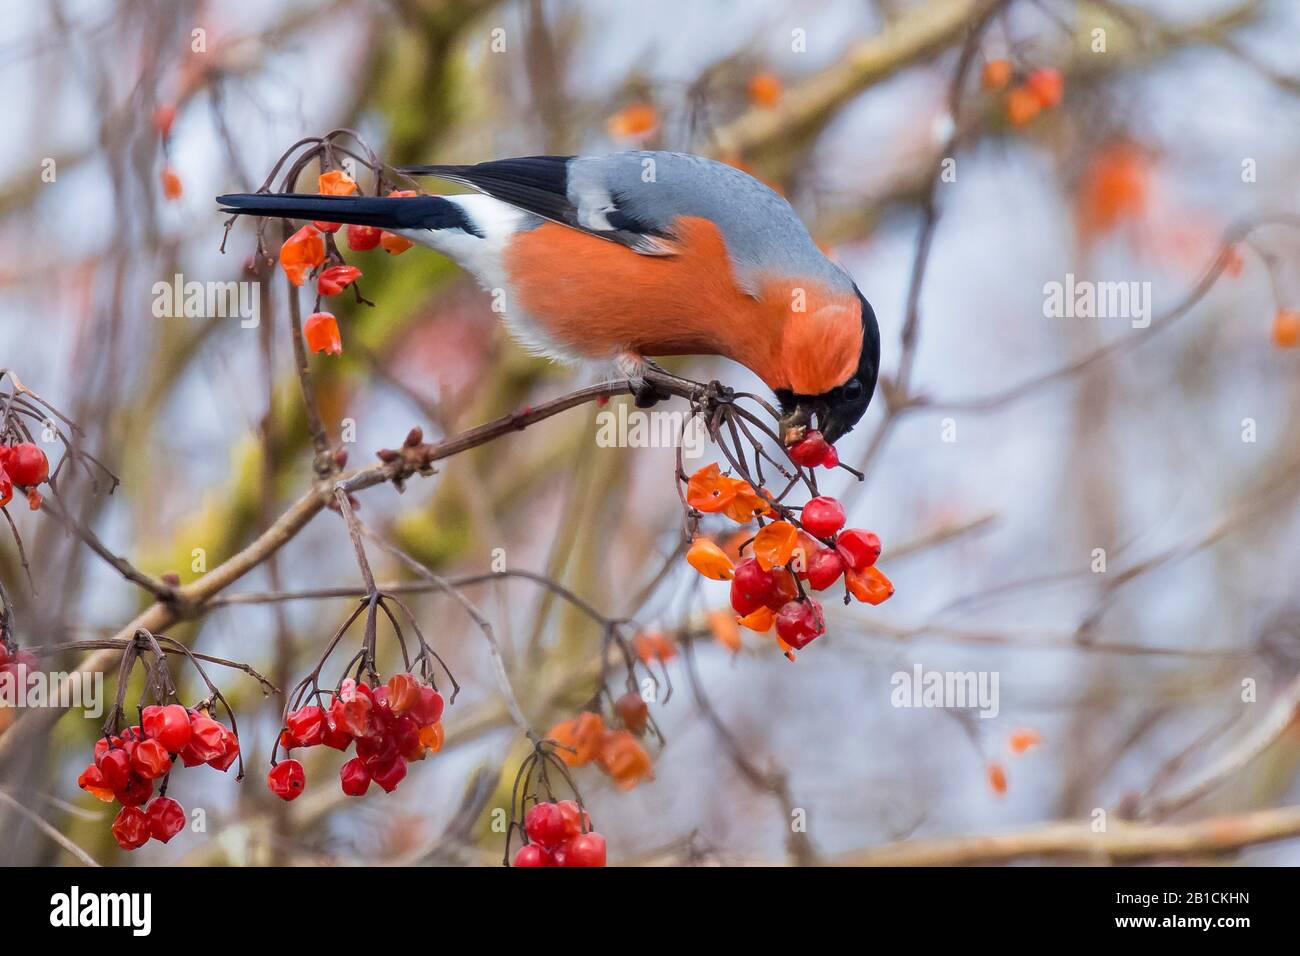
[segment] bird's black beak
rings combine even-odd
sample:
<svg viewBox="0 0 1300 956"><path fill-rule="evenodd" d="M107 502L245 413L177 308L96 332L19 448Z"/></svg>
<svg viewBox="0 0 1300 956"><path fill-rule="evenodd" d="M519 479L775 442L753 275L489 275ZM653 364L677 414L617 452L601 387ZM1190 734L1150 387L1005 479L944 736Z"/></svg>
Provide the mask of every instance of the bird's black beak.
<svg viewBox="0 0 1300 956"><path fill-rule="evenodd" d="M781 441L788 447L801 440L809 430L818 430L825 441L833 445L853 428L861 418L870 400L863 389L857 388L847 390L841 387L820 395L800 395L785 391L776 392L783 411L779 422Z"/></svg>
<svg viewBox="0 0 1300 956"><path fill-rule="evenodd" d="M783 414L780 420L780 434L782 443L788 447L802 440L807 431L815 429L822 430L825 437L824 426L828 411L827 403L816 396L792 396L788 400L782 399ZM834 441L827 436L827 441Z"/></svg>

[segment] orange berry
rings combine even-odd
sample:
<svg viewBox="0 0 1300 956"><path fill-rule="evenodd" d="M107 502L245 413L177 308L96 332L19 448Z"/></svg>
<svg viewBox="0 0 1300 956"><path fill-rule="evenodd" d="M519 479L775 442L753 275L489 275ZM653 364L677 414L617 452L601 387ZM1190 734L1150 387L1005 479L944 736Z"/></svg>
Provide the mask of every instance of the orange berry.
<svg viewBox="0 0 1300 956"><path fill-rule="evenodd" d="M321 174L318 178L318 192L323 195L340 196L347 196L356 192L357 184L350 176L339 170L332 170Z"/></svg>
<svg viewBox="0 0 1300 956"><path fill-rule="evenodd" d="M1038 96L1025 86L1021 86L1011 89L1008 93L1006 99L1006 110L1008 122L1015 127L1022 127L1032 121L1041 111L1042 105Z"/></svg>
<svg viewBox="0 0 1300 956"><path fill-rule="evenodd" d="M1001 764L996 762L991 762L987 768L987 777L990 788L999 796L1004 795L1009 787L1005 770Z"/></svg>
<svg viewBox="0 0 1300 956"><path fill-rule="evenodd" d="M689 564L702 575L712 580L730 580L734 574L734 566L731 560L719 546L708 538L702 536L696 538L687 553L686 558Z"/></svg>
<svg viewBox="0 0 1300 956"><path fill-rule="evenodd" d="M323 353L331 355L338 355L342 353L341 337L336 318L329 312L318 312L308 317L303 324L303 335L309 349L314 353Z"/></svg>
<svg viewBox="0 0 1300 956"><path fill-rule="evenodd" d="M1000 90L1010 82L1013 74L1013 68L1011 62L1006 59L994 59L986 62L983 67L981 77L981 84L984 89L989 91Z"/></svg>
<svg viewBox="0 0 1300 956"><path fill-rule="evenodd" d="M1076 218L1080 231L1086 236L1094 236L1114 229L1126 220L1139 219L1146 211L1150 192L1151 162L1146 152L1133 142L1121 140L1103 146L1090 160L1081 177L1076 198Z"/></svg>
<svg viewBox="0 0 1300 956"><path fill-rule="evenodd" d="M429 752L436 752L440 751L445 740L445 732L440 720L420 728L419 733L419 740L422 746Z"/></svg>
<svg viewBox="0 0 1300 956"><path fill-rule="evenodd" d="M412 247L414 243L406 238L384 230L380 239L380 244L385 251L392 255L399 255Z"/></svg>
<svg viewBox="0 0 1300 956"><path fill-rule="evenodd" d="M845 579L848 590L856 598L862 602L877 606L890 598L895 591L891 581L874 565L860 570L845 569Z"/></svg>
<svg viewBox="0 0 1300 956"><path fill-rule="evenodd" d="M546 737L554 740L558 746L554 752L566 764L573 767L584 766L596 758L605 729L603 719L599 714L589 711L583 711L578 717L557 723L547 732Z"/></svg>
<svg viewBox="0 0 1300 956"><path fill-rule="evenodd" d="M674 658L677 653L677 647L673 639L659 632L650 632L637 635L633 641L634 650L642 661L648 663L654 660L665 662Z"/></svg>
<svg viewBox="0 0 1300 956"><path fill-rule="evenodd" d="M175 200L180 198L183 192L183 187L182 182L178 174L169 166L163 169L161 175L161 181L164 195L167 200Z"/></svg>
<svg viewBox="0 0 1300 956"><path fill-rule="evenodd" d="M798 541L798 529L787 521L777 521L767 525L758 532L752 545L754 555L760 567L765 571L771 571L774 567L788 565Z"/></svg>
<svg viewBox="0 0 1300 956"><path fill-rule="evenodd" d="M1043 109L1051 109L1058 105L1062 98L1064 81L1061 72L1054 68L1041 68L1030 73L1026 79L1026 86L1038 100Z"/></svg>
<svg viewBox="0 0 1300 956"><path fill-rule="evenodd" d="M738 624L743 627L761 633L765 633L771 630L774 625L775 613L771 608L765 605L758 608L749 614L736 619Z"/></svg>
<svg viewBox="0 0 1300 956"><path fill-rule="evenodd" d="M303 285L309 273L324 262L325 254L325 243L320 233L314 226L305 225L284 242L280 249L279 258L280 263L291 283L297 286Z"/></svg>
<svg viewBox="0 0 1300 956"><path fill-rule="evenodd" d="M649 755L631 733L625 730L606 731L601 739L596 759L599 767L612 778L617 788L627 790L634 788L643 779L653 777L651 761Z"/></svg>
<svg viewBox="0 0 1300 956"><path fill-rule="evenodd" d="M608 132L613 137L623 139L649 139L659 129L659 119L657 111L654 106L648 103L634 103L622 109L609 118L607 125Z"/></svg>
<svg viewBox="0 0 1300 956"><path fill-rule="evenodd" d="M1300 344L1300 310L1282 309L1275 314L1272 331L1274 344L1279 348L1293 348Z"/></svg>
<svg viewBox="0 0 1300 956"><path fill-rule="evenodd" d="M705 513L716 513L724 511L732 504L738 490L737 483L728 477L722 475L718 463L712 463L696 471L688 480L687 491L687 502L692 508Z"/></svg>
<svg viewBox="0 0 1300 956"><path fill-rule="evenodd" d="M1029 748L1042 744L1042 737L1037 731L1030 729L1020 729L1013 732L1009 738L1009 745L1013 753L1017 755L1024 754Z"/></svg>
<svg viewBox="0 0 1300 956"><path fill-rule="evenodd" d="M776 74L769 72L757 73L750 78L748 85L748 93L751 103L758 107L769 108L776 106L783 94L783 85L781 80Z"/></svg>

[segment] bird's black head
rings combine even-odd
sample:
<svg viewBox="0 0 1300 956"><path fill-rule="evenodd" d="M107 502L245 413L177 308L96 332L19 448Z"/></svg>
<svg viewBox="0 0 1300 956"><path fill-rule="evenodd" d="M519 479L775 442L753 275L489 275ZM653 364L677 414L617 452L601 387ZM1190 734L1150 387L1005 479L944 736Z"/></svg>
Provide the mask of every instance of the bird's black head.
<svg viewBox="0 0 1300 956"><path fill-rule="evenodd" d="M826 441L832 444L854 427L866 411L876 388L880 355L880 336L876 317L870 304L854 286L860 303L863 328L862 346L857 369L848 380L829 391L816 395L802 395L786 389L775 390L783 413L781 420L781 436L786 445L792 444L802 438L805 431L811 428L819 429Z"/></svg>

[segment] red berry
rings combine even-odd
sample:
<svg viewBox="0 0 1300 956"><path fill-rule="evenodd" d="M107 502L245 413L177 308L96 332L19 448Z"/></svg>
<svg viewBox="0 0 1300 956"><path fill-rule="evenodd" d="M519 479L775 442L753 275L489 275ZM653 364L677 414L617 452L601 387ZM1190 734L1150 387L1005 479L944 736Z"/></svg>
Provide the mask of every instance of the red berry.
<svg viewBox="0 0 1300 956"><path fill-rule="evenodd" d="M322 742L324 746L344 752L351 746L353 739L351 735L344 730L330 728L327 722L323 735Z"/></svg>
<svg viewBox="0 0 1300 956"><path fill-rule="evenodd" d="M604 867L606 863L606 842L603 836L595 832L590 832L573 838L567 845L564 866L569 867Z"/></svg>
<svg viewBox="0 0 1300 956"><path fill-rule="evenodd" d="M826 454L820 464L825 468L830 469L837 467L840 461L837 451L834 447L828 444Z"/></svg>
<svg viewBox="0 0 1300 956"><path fill-rule="evenodd" d="M824 496L811 499L802 509L800 522L805 530L816 537L823 538L829 537L842 528L845 522L845 514L843 508L836 499Z"/></svg>
<svg viewBox="0 0 1300 956"><path fill-rule="evenodd" d="M815 430L806 431L804 439L786 449L790 457L796 464L807 467L814 467L823 463L831 446L824 439L821 433Z"/></svg>
<svg viewBox="0 0 1300 956"><path fill-rule="evenodd" d="M223 726L223 749L220 755L211 759L206 762L208 766L223 772L227 771L240 755L240 748L238 739L232 731Z"/></svg>
<svg viewBox="0 0 1300 956"><path fill-rule="evenodd" d="M317 289L319 294L323 296L330 296L337 295L353 282L362 275L361 270L353 266L345 265L336 265L323 270L319 275L317 281Z"/></svg>
<svg viewBox="0 0 1300 956"><path fill-rule="evenodd" d="M410 715L420 727L439 722L444 710L444 700L440 693L428 686L421 686L419 699L410 707Z"/></svg>
<svg viewBox="0 0 1300 956"><path fill-rule="evenodd" d="M286 801L291 801L301 794L305 788L305 773L300 761L290 759L279 763L270 770L267 780L269 789L277 796Z"/></svg>
<svg viewBox="0 0 1300 956"><path fill-rule="evenodd" d="M225 735L226 729L223 725L209 717L197 714L191 721L191 738L188 745L182 753L182 757L186 766L201 764L220 757L225 751Z"/></svg>
<svg viewBox="0 0 1300 956"><path fill-rule="evenodd" d="M398 755L396 741L390 736L386 734L356 738L356 749L357 755L371 766L372 772L377 765L386 763Z"/></svg>
<svg viewBox="0 0 1300 956"><path fill-rule="evenodd" d="M847 567L853 570L861 570L874 564L881 552L881 541L875 533L857 529L849 529L840 533L836 540L836 546Z"/></svg>
<svg viewBox="0 0 1300 956"><path fill-rule="evenodd" d="M126 786L130 776L130 760L125 750L119 747L96 754L96 765L101 772L105 783L114 790L119 790Z"/></svg>
<svg viewBox="0 0 1300 956"><path fill-rule="evenodd" d="M382 231L376 227L360 225L348 225L346 229L346 236L349 249L356 251L364 251L374 249L381 241Z"/></svg>
<svg viewBox="0 0 1300 956"><path fill-rule="evenodd" d="M318 705L307 705L291 713L286 716L286 727L292 747L312 747L320 744L324 741L325 727L325 710Z"/></svg>
<svg viewBox="0 0 1300 956"><path fill-rule="evenodd" d="M79 787L104 802L111 802L114 798L113 788L108 785L104 779L102 771L92 763L80 775L77 782Z"/></svg>
<svg viewBox="0 0 1300 956"><path fill-rule="evenodd" d="M639 735L644 732L648 722L649 715L647 704L638 691L629 691L617 699L614 706L617 714L627 729Z"/></svg>
<svg viewBox="0 0 1300 956"><path fill-rule="evenodd" d="M800 649L804 647L825 631L824 620L820 604L812 598L808 598L803 601L791 601L782 607L776 617L776 628L778 636L787 644L796 649Z"/></svg>
<svg viewBox="0 0 1300 956"><path fill-rule="evenodd" d="M387 761L376 766L372 764L370 768L373 780L386 792L390 793L394 791L407 774L407 765L400 755L395 755Z"/></svg>
<svg viewBox="0 0 1300 956"><path fill-rule="evenodd" d="M112 824L112 835L123 850L134 850L146 844L151 837L149 822L145 812L134 806L124 806Z"/></svg>
<svg viewBox="0 0 1300 956"><path fill-rule="evenodd" d="M132 752L130 760L132 770L144 780L154 780L166 774L171 768L172 762L166 748L155 739L145 739L137 744Z"/></svg>
<svg viewBox="0 0 1300 956"><path fill-rule="evenodd" d="M538 844L526 844L519 849L514 860L514 866L524 868L536 868L550 865L549 856Z"/></svg>
<svg viewBox="0 0 1300 956"><path fill-rule="evenodd" d="M150 836L165 844L184 828L187 822L184 810L177 801L166 797L159 797L151 802L146 810Z"/></svg>
<svg viewBox="0 0 1300 956"><path fill-rule="evenodd" d="M6 505L13 499L13 484L11 479L4 467L0 464L0 508Z"/></svg>
<svg viewBox="0 0 1300 956"><path fill-rule="evenodd" d="M531 841L549 849L557 846L566 839L566 827L563 813L555 803L537 803L526 813L524 824L526 833Z"/></svg>
<svg viewBox="0 0 1300 956"><path fill-rule="evenodd" d="M838 580L844 571L845 566L842 558L834 548L822 548L815 552L808 562L807 580L812 588L819 591L828 588Z"/></svg>
<svg viewBox="0 0 1300 956"><path fill-rule="evenodd" d="M187 710L178 703L165 706L156 706L146 707L142 713L142 728L147 736L157 741L171 754L178 754L187 746L192 735L191 721Z"/></svg>
<svg viewBox="0 0 1300 956"><path fill-rule="evenodd" d="M362 760L354 757L343 764L340 770L340 780L342 792L349 796L363 796L367 791L371 782L371 773Z"/></svg>
<svg viewBox="0 0 1300 956"><path fill-rule="evenodd" d="M143 806L153 794L154 787L153 782L145 779L133 773L123 787L115 789L114 797L124 806L131 807Z"/></svg>
<svg viewBox="0 0 1300 956"><path fill-rule="evenodd" d="M766 604L776 585L776 578L772 571L764 571L755 558L750 557L742 560L736 565L731 585L731 603L734 610L741 616L746 616Z"/></svg>
<svg viewBox="0 0 1300 956"><path fill-rule="evenodd" d="M796 598L798 594L794 573L788 569L773 569L773 587L765 602L766 607L774 612L779 610L785 603Z"/></svg>
<svg viewBox="0 0 1300 956"><path fill-rule="evenodd" d="M413 718L405 714L393 721L391 734L396 746L397 751L406 761L411 762L424 759L425 753L425 748L420 738L420 730Z"/></svg>
<svg viewBox="0 0 1300 956"><path fill-rule="evenodd" d="M558 803L558 807L563 821L565 834L569 838L575 837L582 833L584 827L590 830L590 820L588 814L580 808L576 801L566 800Z"/></svg>
<svg viewBox="0 0 1300 956"><path fill-rule="evenodd" d="M15 445L11 447L5 468L14 484L25 487L37 485L48 478L48 460L44 452L34 444L29 442Z"/></svg>
<svg viewBox="0 0 1300 956"><path fill-rule="evenodd" d="M371 712L373 705L368 689L364 693L357 691L348 700L341 696L334 699L326 714L327 726L335 730L341 730L355 737L363 737L371 731Z"/></svg>

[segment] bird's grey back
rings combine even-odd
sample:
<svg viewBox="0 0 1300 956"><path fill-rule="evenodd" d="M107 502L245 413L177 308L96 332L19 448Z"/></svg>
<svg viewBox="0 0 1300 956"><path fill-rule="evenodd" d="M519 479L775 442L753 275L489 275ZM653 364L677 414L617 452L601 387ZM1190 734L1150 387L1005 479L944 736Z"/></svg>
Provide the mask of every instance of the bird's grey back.
<svg viewBox="0 0 1300 956"><path fill-rule="evenodd" d="M750 280L784 273L821 281L832 289L850 292L854 285L845 271L824 256L786 200L749 174L723 163L695 155L660 151L632 151L573 159L569 165L568 197L582 215L596 213L611 202L620 212L656 230L670 231L673 220L679 216L704 217L719 226L741 281L748 285Z"/></svg>

